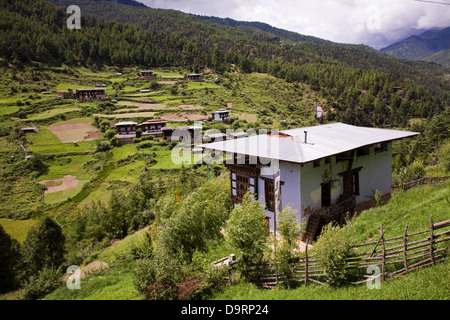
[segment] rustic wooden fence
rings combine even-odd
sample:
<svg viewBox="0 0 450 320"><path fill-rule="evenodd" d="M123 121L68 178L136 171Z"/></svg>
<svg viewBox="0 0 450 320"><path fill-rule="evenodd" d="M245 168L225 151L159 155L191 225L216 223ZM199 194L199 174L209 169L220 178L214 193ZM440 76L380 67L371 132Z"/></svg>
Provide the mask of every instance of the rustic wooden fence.
<svg viewBox="0 0 450 320"><path fill-rule="evenodd" d="M421 267L430 266L447 259L449 253L450 233L450 220L434 223L430 215L430 228L427 230L408 234L408 228L406 224L404 233L396 237L385 238L385 231L380 225L380 238L376 241L364 243L353 246L354 254L347 259L348 284L361 284L375 279L380 276L382 281L387 277L398 276ZM326 276L316 258L306 250L304 255L291 260L287 268L288 272L280 272L280 264L272 262L263 262L250 266L247 272L250 281L264 288L270 288L280 285L285 285L289 287L301 284L307 285L308 281L323 285L327 283Z"/></svg>
<svg viewBox="0 0 450 320"><path fill-rule="evenodd" d="M402 185L400 185L392 186L392 189L396 189L401 188L405 190L406 190L418 185L434 183L441 183L447 181L450 177L450 176L446 175L448 176L436 177L425 177L414 180L407 182Z"/></svg>

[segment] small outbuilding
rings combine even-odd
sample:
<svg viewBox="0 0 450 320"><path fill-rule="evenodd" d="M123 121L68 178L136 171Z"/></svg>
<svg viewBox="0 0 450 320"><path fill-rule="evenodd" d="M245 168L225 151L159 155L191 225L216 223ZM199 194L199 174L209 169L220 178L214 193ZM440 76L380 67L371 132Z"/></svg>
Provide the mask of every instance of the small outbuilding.
<svg viewBox="0 0 450 320"><path fill-rule="evenodd" d="M107 98L105 88L94 88L90 89L77 89L75 92L75 96L78 102L88 102L96 100L103 100Z"/></svg>
<svg viewBox="0 0 450 320"><path fill-rule="evenodd" d="M142 129L142 133L141 133L143 136L148 135L161 136L163 135L162 130L166 125L167 121L158 119L151 119L153 120L148 120L138 125Z"/></svg>
<svg viewBox="0 0 450 320"><path fill-rule="evenodd" d="M127 143L132 143L134 138L136 138L136 135L137 123L132 121L126 121L124 122L120 122L116 124L115 125L117 131L117 135L116 136L118 140L118 143L122 144Z"/></svg>
<svg viewBox="0 0 450 320"><path fill-rule="evenodd" d="M213 120L218 121L225 122L229 120L229 110L221 109L218 110L213 112L212 113Z"/></svg>
<svg viewBox="0 0 450 320"><path fill-rule="evenodd" d="M141 70L140 73L140 78L143 79L147 80L151 80L156 78L156 75L153 70Z"/></svg>
<svg viewBox="0 0 450 320"><path fill-rule="evenodd" d="M187 80L190 81L198 82L202 81L202 78L201 74L188 74L187 76Z"/></svg>
<svg viewBox="0 0 450 320"><path fill-rule="evenodd" d="M63 99L75 99L75 95L74 91L70 90L59 90L58 93L58 97L59 97Z"/></svg>

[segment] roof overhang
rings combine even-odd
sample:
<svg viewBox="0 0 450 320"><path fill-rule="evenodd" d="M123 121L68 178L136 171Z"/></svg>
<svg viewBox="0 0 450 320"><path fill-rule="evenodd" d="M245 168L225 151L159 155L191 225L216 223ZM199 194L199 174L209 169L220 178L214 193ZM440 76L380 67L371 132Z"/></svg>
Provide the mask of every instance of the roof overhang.
<svg viewBox="0 0 450 320"><path fill-rule="evenodd" d="M262 134L245 138L222 141L200 145L203 149L210 150L221 151L230 154L237 154L268 159L275 159L281 161L303 164L349 151L376 144L415 136L420 133L407 131L353 126L341 123L330 124L280 131L276 133L266 134Z"/></svg>

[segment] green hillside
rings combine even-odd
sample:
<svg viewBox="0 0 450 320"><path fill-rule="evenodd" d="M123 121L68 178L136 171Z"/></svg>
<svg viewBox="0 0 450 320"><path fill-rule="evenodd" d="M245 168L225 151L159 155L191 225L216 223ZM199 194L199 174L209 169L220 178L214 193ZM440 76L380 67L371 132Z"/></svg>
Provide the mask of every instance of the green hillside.
<svg viewBox="0 0 450 320"><path fill-rule="evenodd" d="M419 131L420 135L407 141L393 142L393 185L428 176L446 176L450 170L450 85L447 69L434 63L400 60L364 46L338 44L277 29L267 25L194 16L176 11L146 8L133 1L1 0L0 5L0 215L0 235L11 264L23 254L24 262L7 271L15 276L0 278L15 281L0 286L1 293L19 289L11 298L19 298L22 292L49 299L141 299L146 293L147 276L173 284L180 280L185 289L191 283L202 283L201 292L182 292L188 296L201 299L220 298L223 275L208 272L210 263L231 253L220 231L232 208L229 197L229 178L223 165L207 166L193 161L175 163L171 158L177 143L150 136L138 137L126 145L118 145L114 124L120 121L142 122L151 119L165 119L168 126L190 126L201 120L204 134L207 130L291 129L321 123L342 122L355 125ZM436 221L447 219L448 184L422 187L395 194L389 205L365 212L354 224L359 229L357 241L370 238L382 222L395 234L407 222L413 229L422 227L422 216L433 213ZM44 227L53 228L51 234L64 241L50 241L52 245L61 244L62 272L70 265L84 266L97 261L107 262L109 269L96 271L81 284L86 290L68 292L58 281L56 269L44 268L31 276L28 269L33 251L45 251L39 236L45 237ZM63 98L61 90L103 87L108 97L105 101L82 102ZM66 26L68 4L78 4L83 12L81 29L69 30ZM226 124L211 120L211 112L223 108L230 109L231 119ZM156 76L153 80L140 79L140 70L154 69ZM201 73L203 82L184 81L192 72ZM322 106L325 115L317 121L314 114L318 105ZM223 297L238 289L240 285L224 288ZM164 297L174 298L174 292L169 289ZM437 288L438 299L446 296ZM23 129L31 127L36 131L27 133ZM149 269L158 270L157 275L148 273Z"/></svg>
<svg viewBox="0 0 450 320"><path fill-rule="evenodd" d="M446 67L450 67L450 49L446 49L448 50L443 50L438 52L423 59L424 61L433 62L442 65Z"/></svg>
<svg viewBox="0 0 450 320"><path fill-rule="evenodd" d="M338 288L339 289L310 284L306 287L290 290L280 288L275 290L259 289L254 285L241 282L226 286L223 290L209 298L220 300L324 300L402 300L406 299L421 300L447 300L450 296L450 263L448 262L432 268L419 269L405 276L387 280L381 284L382 290L369 290L365 284ZM404 192L396 192L388 204L365 212L354 220L352 227L358 230L358 234L350 241L355 244L371 239L373 234L379 233L379 227L381 222L390 238L403 233L406 223L411 233L427 229L429 225L429 214L432 213L435 222L449 219L450 206L445 199L450 196L449 190L450 184L448 183L442 185L420 186ZM97 274L81 282L82 290L72 290L62 287L46 297L46 299L141 299L134 287L132 271L138 260L133 260L132 252L137 244L142 240L144 229L117 243L112 247L101 251L94 255L98 259L114 266L111 270ZM219 246L210 255L209 262L213 262L217 255L227 250ZM426 201L422 201L422 194L432 195ZM115 292L120 287L119 295Z"/></svg>

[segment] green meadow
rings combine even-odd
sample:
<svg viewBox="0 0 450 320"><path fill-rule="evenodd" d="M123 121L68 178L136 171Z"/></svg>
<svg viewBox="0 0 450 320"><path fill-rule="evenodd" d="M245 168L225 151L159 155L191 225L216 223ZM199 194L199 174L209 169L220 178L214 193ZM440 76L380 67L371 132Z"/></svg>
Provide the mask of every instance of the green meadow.
<svg viewBox="0 0 450 320"><path fill-rule="evenodd" d="M37 223L37 220L29 219L23 220L19 220L0 218L0 224L10 236L14 239L15 239L21 243L25 240L28 232L31 227Z"/></svg>
<svg viewBox="0 0 450 320"><path fill-rule="evenodd" d="M309 283L306 287L302 285L293 289L280 288L270 289L262 289L253 284L235 278L233 284L228 284L223 290L214 294L211 300L448 300L450 296L450 261L435 266L415 270L406 275L387 279L381 283L380 289L369 289L365 284L344 286L338 288ZM393 193L393 197L387 204L365 211L345 227L356 228L359 232L364 225L364 230L361 235L355 234L352 238L352 243L368 240L378 233L380 223L386 226L386 233L390 236L401 234L406 223L411 226L412 230L426 230L429 226L429 212L433 212L435 223L449 218L449 205L446 199L450 194L450 182L439 185L418 186L407 191L398 191ZM47 300L83 299L88 300L92 299L111 300L119 299L128 300L140 299L133 285L133 277L134 261L132 251L139 244L144 232L149 230L145 228L104 249L99 250L93 257L98 261L103 261L109 264L110 268L106 271L95 273L86 279L81 280L81 290L70 290L63 286L46 296ZM219 242L208 254L208 259L212 261L228 254L229 250L224 243ZM429 202L423 204L420 194L435 194ZM387 214L401 209L400 213ZM89 259L85 264L95 261Z"/></svg>

